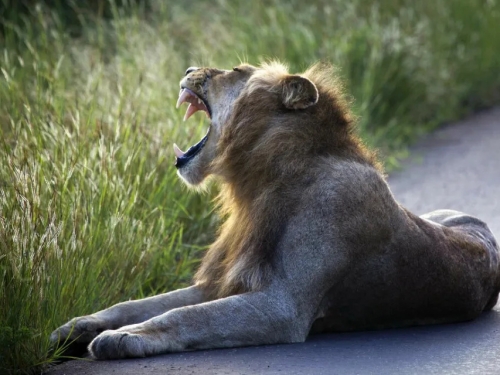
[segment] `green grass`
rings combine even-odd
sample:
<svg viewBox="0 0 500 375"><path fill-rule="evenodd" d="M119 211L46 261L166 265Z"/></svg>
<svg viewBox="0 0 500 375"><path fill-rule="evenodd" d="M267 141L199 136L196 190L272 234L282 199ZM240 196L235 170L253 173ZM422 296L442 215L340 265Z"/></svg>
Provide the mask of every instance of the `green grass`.
<svg viewBox="0 0 500 375"><path fill-rule="evenodd" d="M179 81L188 65L210 65L229 68L243 59L253 64L270 57L288 61L292 71L299 71L318 60L328 60L337 65L353 101L361 134L370 145L379 147L390 168L412 140L443 122L462 117L472 110L500 102L500 39L496 30L500 20L500 3L496 1L444 0L316 1L312 6L300 1L152 1L148 8L126 0L120 7L107 3L111 18L102 19L88 12L76 12L79 24L69 26L60 8L32 7L29 14L3 20L5 33L0 40L0 372L36 373L55 356L47 357L49 332L73 316L90 313L119 301L168 290L188 284L202 249L211 241L217 219L212 213L211 194L189 194L176 177L171 146L175 140L182 148L197 141L207 126L201 116L182 124L182 111L174 110Z"/></svg>

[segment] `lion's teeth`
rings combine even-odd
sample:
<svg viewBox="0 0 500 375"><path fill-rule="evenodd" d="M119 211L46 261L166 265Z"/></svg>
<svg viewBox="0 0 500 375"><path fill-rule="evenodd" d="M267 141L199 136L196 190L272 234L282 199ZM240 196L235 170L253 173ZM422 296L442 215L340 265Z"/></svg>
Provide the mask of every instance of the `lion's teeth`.
<svg viewBox="0 0 500 375"><path fill-rule="evenodd" d="M185 102L188 97L191 96L191 95L188 90L184 89L182 89L179 96L178 100L176 104L176 108L180 108L179 107L183 102Z"/></svg>
<svg viewBox="0 0 500 375"><path fill-rule="evenodd" d="M174 151L175 154L177 158L179 158L183 157L185 153L174 143L173 145Z"/></svg>
<svg viewBox="0 0 500 375"><path fill-rule="evenodd" d="M196 106L190 103L184 116L183 121L185 121L190 117L196 112L200 109L196 107Z"/></svg>
<svg viewBox="0 0 500 375"><path fill-rule="evenodd" d="M189 103L186 113L184 117L184 122L190 117L197 111L202 110L206 112L209 117L210 117L206 106L201 98L197 97L191 90L185 88L180 91L179 97L176 104L176 108L179 108L181 104L185 103Z"/></svg>

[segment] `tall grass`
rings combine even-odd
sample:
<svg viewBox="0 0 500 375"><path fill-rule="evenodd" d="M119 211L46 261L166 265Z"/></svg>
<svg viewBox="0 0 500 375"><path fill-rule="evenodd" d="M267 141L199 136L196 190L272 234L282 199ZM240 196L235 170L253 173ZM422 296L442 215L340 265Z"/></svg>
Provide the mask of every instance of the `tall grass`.
<svg viewBox="0 0 500 375"><path fill-rule="evenodd" d="M390 166L415 137L440 123L465 115L469 110L499 102L500 38L496 37L500 16L500 4L496 1L445 0L315 1L312 5L299 1L157 1L148 2L148 7L128 1L106 3L112 18L103 19L86 12L77 13L78 24L69 26L64 20L64 10L37 5L15 21L3 19L4 34L0 42L0 372L35 373L55 357L47 357L49 332L73 316L87 314L119 301L168 290L187 284L202 249L211 241L216 217L211 213L210 194L189 194L176 177L171 146L174 140L185 146L195 143L207 126L201 116L183 125L180 112L174 110L179 80L188 65L212 65L229 68L244 59L252 63L275 57L288 61L292 71L299 71L321 58L336 63L353 99L361 133L369 144L381 148Z"/></svg>

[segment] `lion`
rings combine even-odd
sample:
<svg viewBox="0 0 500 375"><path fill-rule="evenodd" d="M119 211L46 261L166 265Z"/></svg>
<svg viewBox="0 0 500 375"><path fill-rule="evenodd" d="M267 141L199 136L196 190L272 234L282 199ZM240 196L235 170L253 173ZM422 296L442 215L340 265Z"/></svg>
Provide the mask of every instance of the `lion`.
<svg viewBox="0 0 500 375"><path fill-rule="evenodd" d="M201 186L211 176L220 183L219 208L223 222L214 243L208 249L190 287L139 300L124 302L90 315L73 319L52 333L51 342L86 346L95 359L138 357L190 350L301 342L311 333L362 330L465 321L473 319L496 304L500 289L499 248L485 222L466 214L450 210L439 210L418 217L403 207L394 199L376 154L366 148L355 131L355 120L331 66L320 62L301 74L290 74L282 63L272 62L256 66L242 64L230 70L190 67L180 83L181 90L177 106L188 102L185 120L198 111L206 112L212 124L201 141L184 152L174 144L178 174L189 186Z"/></svg>

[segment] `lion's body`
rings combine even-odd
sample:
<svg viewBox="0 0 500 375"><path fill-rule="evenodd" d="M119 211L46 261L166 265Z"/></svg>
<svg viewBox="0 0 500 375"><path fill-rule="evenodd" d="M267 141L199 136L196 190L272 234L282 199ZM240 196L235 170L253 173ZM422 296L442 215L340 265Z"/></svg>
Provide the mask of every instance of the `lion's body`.
<svg viewBox="0 0 500 375"><path fill-rule="evenodd" d="M139 356L183 350L294 342L303 341L310 332L341 331L460 321L472 319L495 304L500 289L499 248L487 226L476 218L453 211L436 211L418 218L395 201L373 154L364 148L352 130L352 121L337 84L330 82L331 72L321 66L311 69L302 76L289 76L280 65L268 65L259 69L244 65L234 72L206 69L189 70L181 85L189 89L189 101L200 97L206 104L193 104L211 114L213 126L197 151L176 151L180 176L195 185L212 173L222 183L219 203L224 221L217 239L208 251L196 275L195 286L143 300L126 302L68 323L53 333L53 340L81 335L80 342L87 343L94 339L89 348L96 358Z"/></svg>

